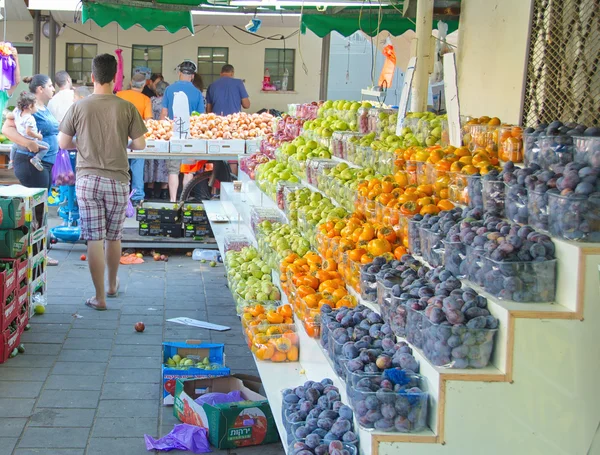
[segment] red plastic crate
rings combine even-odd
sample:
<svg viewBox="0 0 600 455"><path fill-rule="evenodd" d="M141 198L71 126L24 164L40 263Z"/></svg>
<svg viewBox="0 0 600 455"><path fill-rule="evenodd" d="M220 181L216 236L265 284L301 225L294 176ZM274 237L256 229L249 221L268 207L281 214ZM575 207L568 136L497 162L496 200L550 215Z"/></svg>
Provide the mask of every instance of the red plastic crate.
<svg viewBox="0 0 600 455"><path fill-rule="evenodd" d="M21 289L17 289L15 292L17 296L16 300L17 302L17 314L19 315L20 321L19 325L22 329L28 323L29 319L29 303L28 286ZM22 310L24 306L24 313Z"/></svg>
<svg viewBox="0 0 600 455"><path fill-rule="evenodd" d="M12 270L9 271L5 270L0 273L0 302L5 302L9 295L11 295L15 289L17 284L17 277L18 273L16 261L10 261L6 260L0 262L12 262Z"/></svg>
<svg viewBox="0 0 600 455"><path fill-rule="evenodd" d="M7 305L5 300L1 305L0 324L0 331L3 331L7 329L9 325L15 318L18 314L20 309L15 290L8 297L12 296L12 301Z"/></svg>
<svg viewBox="0 0 600 455"><path fill-rule="evenodd" d="M28 263L28 259L26 257L21 260L17 259L14 260L17 262L16 268L17 270L17 282L19 283L25 278L27 278Z"/></svg>
<svg viewBox="0 0 600 455"><path fill-rule="evenodd" d="M0 336L0 341L1 345L0 350L0 364L6 362L14 348L18 347L20 343L20 339L22 331L18 330L11 334L7 328Z"/></svg>

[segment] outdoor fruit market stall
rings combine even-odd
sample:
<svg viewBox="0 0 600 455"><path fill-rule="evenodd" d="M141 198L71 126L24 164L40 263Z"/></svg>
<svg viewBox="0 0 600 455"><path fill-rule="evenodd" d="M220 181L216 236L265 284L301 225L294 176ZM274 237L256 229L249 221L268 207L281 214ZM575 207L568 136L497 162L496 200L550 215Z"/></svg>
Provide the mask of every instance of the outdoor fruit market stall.
<svg viewBox="0 0 600 455"><path fill-rule="evenodd" d="M461 147L447 144L446 118L416 112L405 116L399 136L395 134L397 112L339 100L325 103L299 129L297 117L280 118L273 134L262 142L263 153L273 151L276 158L256 166L257 155L241 158L240 183L223 185L221 201L206 203L206 210L222 222L210 222L226 266L231 291L284 444L295 455L320 440L340 439L363 453L392 454L409 447L415 453L470 452L490 440L509 451L514 441L502 439L496 428L478 425L482 421L498 421L515 409L529 408L548 394L577 425L591 426L597 412L556 389L556 384L572 381L576 363L591 364L584 345L600 315L593 304L598 295L599 236L598 171L591 160L600 143L595 128L558 122L535 129L503 124L498 118L483 117L463 122ZM534 450L540 441L523 430L511 429L524 447ZM562 367L549 357L554 349L574 368ZM340 411L348 406L353 414L348 427ZM549 421L539 431L555 428ZM574 435L567 444L582 443Z"/></svg>

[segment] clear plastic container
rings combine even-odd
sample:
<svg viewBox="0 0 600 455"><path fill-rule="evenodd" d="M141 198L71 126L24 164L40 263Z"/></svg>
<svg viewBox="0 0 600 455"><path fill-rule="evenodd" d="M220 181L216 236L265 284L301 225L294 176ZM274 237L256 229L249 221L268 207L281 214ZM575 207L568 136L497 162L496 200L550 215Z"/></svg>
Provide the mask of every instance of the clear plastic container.
<svg viewBox="0 0 600 455"><path fill-rule="evenodd" d="M345 132L340 131L334 131L332 135L331 142L331 152L333 156L343 159L346 159L344 155L343 139Z"/></svg>
<svg viewBox="0 0 600 455"><path fill-rule="evenodd" d="M482 190L483 208L485 212L495 216L504 217L505 197L505 183L501 180L488 180L484 177L482 180Z"/></svg>
<svg viewBox="0 0 600 455"><path fill-rule="evenodd" d="M573 144L573 137L565 135L561 135L559 136L542 136L539 141L540 147L540 151L538 164L545 169L551 169L553 165L558 164L565 165L573 161L575 153L575 148Z"/></svg>
<svg viewBox="0 0 600 455"><path fill-rule="evenodd" d="M535 131L530 133L525 132L523 133L524 153L524 160L526 167L533 163L539 163L539 159L541 150L540 145L540 139L544 136L540 133Z"/></svg>
<svg viewBox="0 0 600 455"><path fill-rule="evenodd" d="M483 368L488 365L494 346L494 339L497 329L472 329L462 325L456 326L441 324L434 324L422 314L423 334L423 352L429 361L435 365L450 368Z"/></svg>
<svg viewBox="0 0 600 455"><path fill-rule="evenodd" d="M287 107L287 114L293 117L297 117L298 112L300 105L301 104L288 104Z"/></svg>
<svg viewBox="0 0 600 455"><path fill-rule="evenodd" d="M276 204L280 210L285 211L286 207L286 194L300 188L302 188L302 185L298 183L294 183L287 181L278 181L276 185Z"/></svg>
<svg viewBox="0 0 600 455"><path fill-rule="evenodd" d="M563 196L558 194L548 193L549 220L549 227L550 233L554 236L574 241L583 242L600 242L600 197L594 196L599 193L594 193L590 196L578 195Z"/></svg>
<svg viewBox="0 0 600 455"><path fill-rule="evenodd" d="M422 251L420 237L420 221L410 220L408 222L408 247L411 252L416 255L421 255Z"/></svg>
<svg viewBox="0 0 600 455"><path fill-rule="evenodd" d="M355 154L354 159L352 162L359 166L366 167L372 161L373 151L370 146L360 146L360 145L355 148Z"/></svg>
<svg viewBox="0 0 600 455"><path fill-rule="evenodd" d="M339 163L335 160L320 158L312 158L307 160L306 169L306 176L308 183L314 186L318 186L318 176L323 173L324 169L330 169L334 167Z"/></svg>
<svg viewBox="0 0 600 455"><path fill-rule="evenodd" d="M583 136L573 136L574 148L574 161L585 163L591 166L591 167L600 168L600 137L596 136L595 137Z"/></svg>
<svg viewBox="0 0 600 455"><path fill-rule="evenodd" d="M406 307L407 312L406 333L406 340L410 343L417 348L422 349L424 341L423 336L423 329L424 325L423 320L425 317L422 312L413 310L408 304Z"/></svg>
<svg viewBox="0 0 600 455"><path fill-rule="evenodd" d="M399 297L392 295L388 297L384 298L380 306L381 307L383 320L389 324L394 334L398 337L406 338L407 312L407 308L405 302Z"/></svg>
<svg viewBox="0 0 600 455"><path fill-rule="evenodd" d="M479 124L469 125L470 140L469 145L469 149L472 151L477 148L490 149L495 150L497 145L494 141L494 131L499 127L495 126L490 126L486 124L482 125Z"/></svg>
<svg viewBox="0 0 600 455"><path fill-rule="evenodd" d="M370 132L369 125L369 108L360 107L357 112L357 120L356 118L358 131L361 134L367 134Z"/></svg>
<svg viewBox="0 0 600 455"><path fill-rule="evenodd" d="M297 455L300 453L303 455L308 455L310 454L315 455L325 453L330 453L324 449L326 448L319 448L318 451L311 449L307 446L303 440L297 440L291 444L289 444L287 454L290 455ZM343 442L342 445L343 448L339 451L339 455L358 455L358 450L355 445ZM321 441L323 443L316 447L329 446L329 442Z"/></svg>
<svg viewBox="0 0 600 455"><path fill-rule="evenodd" d="M548 211L548 193L545 191L528 190L528 211L529 219L528 224L535 228L535 229L547 231L548 229L548 222L549 218Z"/></svg>
<svg viewBox="0 0 600 455"><path fill-rule="evenodd" d="M377 301L378 295L377 287L376 274L366 271L364 267L360 270L360 290L361 298L366 301L373 302Z"/></svg>
<svg viewBox="0 0 600 455"><path fill-rule="evenodd" d="M412 160L408 160L405 165L408 176L408 181L409 185L419 185L428 183L428 177L426 171L426 164L428 163Z"/></svg>
<svg viewBox="0 0 600 455"><path fill-rule="evenodd" d="M512 125L502 125L498 131L498 156L501 161L512 161L516 163L522 163L524 158L523 147L523 130L520 126Z"/></svg>
<svg viewBox="0 0 600 455"><path fill-rule="evenodd" d="M479 209L483 209L483 196L482 181L482 177L478 175L469 175L467 178L468 200L468 207L472 209L475 208Z"/></svg>
<svg viewBox="0 0 600 455"><path fill-rule="evenodd" d="M461 242L454 242L443 240L444 250L443 266L457 278L462 278L466 277L466 263L465 259L466 255L466 246Z"/></svg>
<svg viewBox="0 0 600 455"><path fill-rule="evenodd" d="M508 219L516 223L526 225L529 219L528 206L528 199L527 190L524 186L516 184L506 184L505 191L505 214Z"/></svg>
<svg viewBox="0 0 600 455"><path fill-rule="evenodd" d="M300 345L298 336L296 333L296 326L293 324L286 324L276 325L272 324L267 327L264 333L261 325L249 327L249 331L251 338L250 343L251 349L257 360L261 361L282 362L298 362Z"/></svg>
<svg viewBox="0 0 600 455"><path fill-rule="evenodd" d="M441 241L441 235L430 230L429 229L419 228L421 252L424 259L433 267L437 267L442 265L444 253L443 250L443 245Z"/></svg>
<svg viewBox="0 0 600 455"><path fill-rule="evenodd" d="M248 247L252 245L251 241L247 236L231 234L224 237L224 246L223 250L225 254L231 250L240 252L244 247Z"/></svg>
<svg viewBox="0 0 600 455"><path fill-rule="evenodd" d="M280 223L284 221L281 216L280 212L273 208L269 208L252 206L250 210L250 222L253 233L256 235L259 228L259 224L265 221L274 222L278 222Z"/></svg>
<svg viewBox="0 0 600 455"><path fill-rule="evenodd" d="M480 272L483 288L491 294L501 299L527 303L533 302L538 303L550 303L555 300L556 280L556 260L550 260L519 262L499 262L483 256L481 260L482 266Z"/></svg>
<svg viewBox="0 0 600 455"><path fill-rule="evenodd" d="M360 427L368 430L373 429L377 431L409 433L423 431L427 426L428 393L422 390L413 392L397 392L390 391L385 393L372 391L368 388L358 387L350 387L349 401L356 414L356 419ZM425 388L425 381L421 381L420 385ZM382 418L383 413L390 418Z"/></svg>

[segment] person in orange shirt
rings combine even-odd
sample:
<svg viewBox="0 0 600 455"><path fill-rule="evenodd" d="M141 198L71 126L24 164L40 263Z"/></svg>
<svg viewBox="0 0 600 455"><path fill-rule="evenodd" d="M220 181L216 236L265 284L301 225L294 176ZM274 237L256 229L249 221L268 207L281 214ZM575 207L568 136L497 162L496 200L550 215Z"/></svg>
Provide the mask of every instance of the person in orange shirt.
<svg viewBox="0 0 600 455"><path fill-rule="evenodd" d="M133 76L131 80L130 89L118 92L117 96L133 104L137 109L144 120L153 119L151 99L142 93L146 82L145 75L138 73ZM144 159L129 159L129 164L132 176L131 181L131 185L135 192L131 198L133 204L136 206L145 198L144 185Z"/></svg>

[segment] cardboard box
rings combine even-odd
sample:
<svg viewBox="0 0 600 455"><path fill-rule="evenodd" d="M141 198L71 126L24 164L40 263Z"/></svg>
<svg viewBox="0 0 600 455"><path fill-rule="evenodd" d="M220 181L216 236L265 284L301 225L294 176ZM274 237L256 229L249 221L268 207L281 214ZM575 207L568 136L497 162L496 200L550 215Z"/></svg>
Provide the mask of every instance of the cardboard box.
<svg viewBox="0 0 600 455"><path fill-rule="evenodd" d="M203 237L212 236L212 231L209 223L204 223L202 224L188 224L184 225L184 234L186 238Z"/></svg>
<svg viewBox="0 0 600 455"><path fill-rule="evenodd" d="M165 223L175 223L180 221L181 217L181 207L179 204L169 203L149 203L145 202L137 209L136 216L136 220L145 222L158 221Z"/></svg>
<svg viewBox="0 0 600 455"><path fill-rule="evenodd" d="M171 139L170 144L170 153L179 154L207 154L207 140L203 139Z"/></svg>
<svg viewBox="0 0 600 455"><path fill-rule="evenodd" d="M12 292L17 286L17 266L16 261L11 262L0 260L0 262L7 263L10 268L9 270L4 270L0 272L0 302L4 302Z"/></svg>
<svg viewBox="0 0 600 455"><path fill-rule="evenodd" d="M27 253L29 258L35 257L41 253L41 252L46 250L47 246L48 226L39 229L29 234Z"/></svg>
<svg viewBox="0 0 600 455"><path fill-rule="evenodd" d="M163 386L163 405L172 405L174 402L174 393L177 379L200 378L205 378L225 376L229 376L230 372L229 368L225 367L224 354L224 344L216 343L202 343L194 341L188 341L187 343L177 342L163 342L163 362L162 366ZM208 370L194 366L186 369L182 369L178 367L169 366L167 362L171 358L178 353L181 357L196 356L200 359L208 358L211 364L217 364L222 366L221 368Z"/></svg>
<svg viewBox="0 0 600 455"><path fill-rule="evenodd" d="M181 224L175 223L163 223L159 221L153 221L151 222L140 222L138 231L140 236L162 236L166 237L179 238L183 236L183 230Z"/></svg>
<svg viewBox="0 0 600 455"><path fill-rule="evenodd" d="M0 197L0 208L2 215L0 219L0 229L13 229L21 227L25 224L25 202L22 198L12 197Z"/></svg>
<svg viewBox="0 0 600 455"><path fill-rule="evenodd" d="M232 139L228 140L207 140L207 150L208 154L244 154L246 146L246 141L242 139Z"/></svg>
<svg viewBox="0 0 600 455"><path fill-rule="evenodd" d="M182 209L184 214L182 216L184 224L195 224L204 223L208 222L208 217L203 205L195 203L185 204Z"/></svg>
<svg viewBox="0 0 600 455"><path fill-rule="evenodd" d="M161 235L166 237L177 238L181 238L183 235L183 231L181 223L177 224L173 223L161 223Z"/></svg>
<svg viewBox="0 0 600 455"><path fill-rule="evenodd" d="M262 143L262 138L258 138L254 139L247 139L246 142L246 148L245 153L248 154L252 154L256 152L260 151L261 141Z"/></svg>
<svg viewBox="0 0 600 455"><path fill-rule="evenodd" d="M1 304L0 323L0 331L3 331L7 329L9 325L15 318L18 314L20 307L18 306L18 302L15 290L13 290L8 296L6 300Z"/></svg>
<svg viewBox="0 0 600 455"><path fill-rule="evenodd" d="M252 389L256 387L255 383L234 376L225 378L182 380L177 381L175 396L174 415L182 422L207 428L209 440L212 445L220 449L235 448L276 442L279 438L277 428L267 399ZM212 406L208 404L200 405L193 400L206 393L227 393L238 389L245 401Z"/></svg>
<svg viewBox="0 0 600 455"><path fill-rule="evenodd" d="M170 150L170 142L162 140L146 140L146 148L142 152L147 152L168 153ZM139 151L132 150L134 153Z"/></svg>
<svg viewBox="0 0 600 455"><path fill-rule="evenodd" d="M47 255L47 250L44 249L35 256L29 259L28 276L29 282L34 281L46 271Z"/></svg>
<svg viewBox="0 0 600 455"><path fill-rule="evenodd" d="M26 253L29 239L29 235L21 229L10 229L8 230L0 230L0 257L9 258L16 258Z"/></svg>

